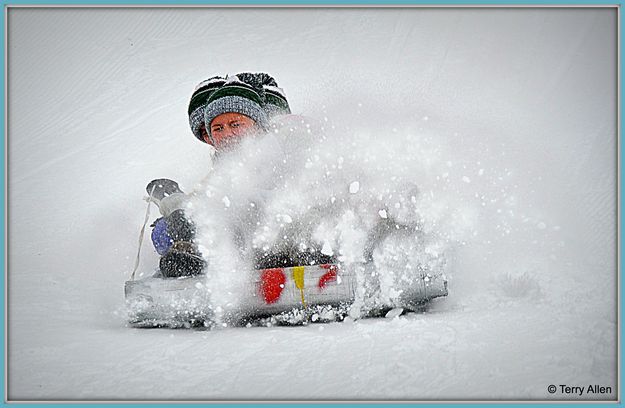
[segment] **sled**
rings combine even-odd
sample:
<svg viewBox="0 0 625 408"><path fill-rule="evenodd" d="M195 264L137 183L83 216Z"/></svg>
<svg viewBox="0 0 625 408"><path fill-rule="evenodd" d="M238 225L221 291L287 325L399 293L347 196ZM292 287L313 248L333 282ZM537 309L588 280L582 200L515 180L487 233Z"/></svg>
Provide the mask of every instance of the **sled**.
<svg viewBox="0 0 625 408"><path fill-rule="evenodd" d="M167 179L154 179L145 188L149 195L144 224L140 234L139 249L131 277L125 284L125 296L130 326L138 327L212 327L217 324L238 325L270 319L269 323L290 324L305 324L309 322L341 320L348 314L355 317L377 316L392 309L419 310L421 306L438 297L447 296L447 281L443 272L446 266L445 256L426 254L411 267L407 265L404 270L395 270L397 266L383 265L384 270L378 271L374 265L373 256L374 244L370 245L363 258L370 261L345 264L325 263L328 259L304 260L288 259L288 264L305 262L318 263L317 265L295 266L251 270L249 275L242 275L242 288L237 287L236 300L223 305L211 298L209 279L205 274L180 277L164 277L159 270L147 278L135 279L144 232L149 216L150 201L157 203L163 215L170 213L169 205L182 192L175 181ZM406 227L399 231L396 224L382 223L375 232L379 244L392 233L412 234L414 230ZM262 266L275 265L274 261L265 261ZM211 289L224 291L224 287Z"/></svg>
<svg viewBox="0 0 625 408"><path fill-rule="evenodd" d="M358 278L367 280L376 275L372 264L353 265L348 269L336 264L319 265L264 269L253 271L251 280L235 309L227 313L227 321L236 324L244 324L254 320L278 316L283 323L291 323L341 320L357 298ZM130 280L125 283L125 295L130 325L134 327L210 327L217 320L206 284L206 275L175 278L164 278L158 271L153 276L136 280ZM415 310L435 298L447 295L447 281L442 274L421 272L415 274L412 280L403 284L401 295L397 299L377 304L375 308L378 312L399 307L409 310ZM370 288L373 282L362 282Z"/></svg>

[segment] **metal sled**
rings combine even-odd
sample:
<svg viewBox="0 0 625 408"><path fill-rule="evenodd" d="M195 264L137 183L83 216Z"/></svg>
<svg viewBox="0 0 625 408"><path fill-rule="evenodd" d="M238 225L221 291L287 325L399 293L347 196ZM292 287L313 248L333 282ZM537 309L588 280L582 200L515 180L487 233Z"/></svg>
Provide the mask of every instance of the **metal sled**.
<svg viewBox="0 0 625 408"><path fill-rule="evenodd" d="M367 263L358 268L346 269L333 264L265 269L255 271L247 293L237 306L235 321L270 316L294 310L313 310L322 307L338 307L352 304L356 298L358 275L362 280L375 275ZM205 285L206 275L177 278L164 278L159 273L144 279L127 281L125 285L125 295L129 313L129 321L131 325L139 327L156 327L163 326L174 327L207 326L214 320L215 312ZM420 273L402 287L402 295L391 303L377 305L383 308L401 307L411 309L423 304L434 298L447 295L447 282L443 275L433 275L429 273ZM367 282L368 288L372 287L371 282Z"/></svg>

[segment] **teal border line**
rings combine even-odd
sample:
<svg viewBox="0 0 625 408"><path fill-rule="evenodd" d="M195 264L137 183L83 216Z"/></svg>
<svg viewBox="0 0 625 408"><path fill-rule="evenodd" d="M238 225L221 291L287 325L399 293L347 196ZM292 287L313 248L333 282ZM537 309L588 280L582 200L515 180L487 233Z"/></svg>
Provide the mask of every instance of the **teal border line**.
<svg viewBox="0 0 625 408"><path fill-rule="evenodd" d="M606 1L594 0L557 0L553 1L533 0L512 1L508 0L448 0L444 2L433 0L396 0L386 3L379 0L218 0L62 0L16 0L12 1L0 0L3 7L3 17L1 23L2 79L1 91L5 96L0 103L4 113L7 89L5 36L6 32L7 7L16 6L41 6L45 7L64 6L112 6L138 7L151 6L270 6L361 6L366 7L425 6L439 7L452 6L501 6L505 7L552 6L556 7L579 6L617 6L620 10L623 0ZM2 395L2 406L10 405L19 407L64 406L78 407L94 405L102 407L137 407L146 406L179 407L192 407L203 406L219 408L244 408L252 406L274 406L287 408L305 406L309 407L332 408L398 406L405 407L430 407L443 408L464 405L494 407L513 407L533 406L548 407L571 406L575 407L622 406L622 401L613 403L594 403L556 402L550 403L512 402L478 403L469 401L454 403L393 403L373 402L351 403L325 403L321 402L305 403L205 403L157 402L153 403L140 401L119 403L98 401L61 404L57 402L6 403L5 377L7 364L4 353L6 334L5 298L1 305L3 320L2 353L1 357L3 369L0 376ZM5 147L6 139L6 116L3 114L0 120L3 134L3 142L0 146L2 158L2 176L0 180L0 198L3 214L7 211L5 191L6 187L7 168ZM619 78L621 82L619 89L619 101L623 93L623 46L625 38L624 29L619 31ZM1 240L0 262L6 266L5 246L7 237L5 217L0 217L0 226L5 233ZM617 154L619 163L625 151L623 145L619 127L617 138L620 144ZM618 323L621 339L623 335L622 319L623 307L620 302ZM625 185L623 178L623 169L620 168L618 186L622 192ZM622 399L621 392L625 383L621 375L618 394ZM622 121L625 110L622 104L617 114ZM3 295L5 292L5 280L1 279L0 284ZM619 11L617 27L621 27L621 16ZM620 241L618 250L622 253L624 244ZM619 221L617 232L620 240L621 225ZM619 263L618 273L622 281L622 271ZM622 215L623 203L619 202L619 209ZM617 293L622 293L620 285ZM8 274L5 267L5 279ZM618 345L620 351L620 341Z"/></svg>
<svg viewBox="0 0 625 408"><path fill-rule="evenodd" d="M1 93L3 97L0 102L3 114L0 120L0 127L3 136L0 144L2 163L1 169L2 175L0 178L0 205L2 209L2 217L0 217L0 226L3 232L1 240L0 261L4 270L3 277L0 281L3 301L0 303L2 310L2 337L0 341L2 348L1 360L3 368L0 375L1 387L3 398L3 406L6 393L5 386L5 375L8 380L7 363L4 352L8 349L6 340L8 333L7 327L8 299L5 283L8 276L8 266L5 252L8 242L8 234L6 222L8 224L7 205L5 192L8 185L8 174L7 153L4 148L7 144L7 135L8 131L6 125L6 107L5 102L7 99L6 86L7 82L6 77L6 63L7 65L5 43L6 23L7 15L5 6L2 18L0 22L0 46L2 57L1 71L2 75L1 88Z"/></svg>
<svg viewBox="0 0 625 408"><path fill-rule="evenodd" d="M618 175L617 187L618 191L617 196L616 209L620 215L617 219L616 233L617 233L617 278L618 283L617 292L617 331L618 335L617 348L617 365L620 376L618 383L619 390L617 392L617 396L621 399L617 406L622 406L622 392L625 383L623 379L621 369L623 360L622 356L623 322L622 286L623 276L620 258L623 251L623 245L621 231L623 204L621 200L622 192L625 185L623 178L623 170L621 161L623 157L624 149L622 139L622 121L624 109L622 101L623 91L625 89L623 85L623 46L625 38L624 31L621 26L622 22L622 11L621 9L622 1L618 1L617 31L618 45L617 68L617 78L618 83L617 94L617 158L617 169Z"/></svg>
<svg viewBox="0 0 625 408"><path fill-rule="evenodd" d="M61 0L57 1L45 0L20 0L8 1L4 0L0 2L5 6L35 6L39 5L44 6L170 6L174 7L179 6L280 6L370 6L376 7L409 6L431 6L435 7L446 6L555 6L563 7L568 6L598 6L621 5L623 1L617 0L556 0L548 2L541 0L523 0L519 1L493 0L450 0L443 2L432 0L393 0L386 3L379 0L244 0L182 0L178 1L172 0Z"/></svg>
<svg viewBox="0 0 625 408"><path fill-rule="evenodd" d="M5 283L8 276L8 267L6 261L5 247L8 242L8 234L5 219L8 220L7 209L7 203L5 193L7 187L8 173L7 154L5 147L7 142L6 119L6 107L5 102L6 98L6 73L5 69L7 65L5 43L5 35L7 14L5 10L0 23L0 36L2 40L0 47L3 61L1 69L2 74L1 89L1 93L3 97L0 102L3 114L0 120L0 126L3 136L0 145L2 161L2 177L0 177L0 201L3 215L0 219L0 229L4 232L1 239L0 261L4 268L4 272L3 277L0 281L3 301L1 304L2 312L2 330L3 334L0 342L2 349L1 359L3 368L0 377L2 393L4 399L5 391L4 387L5 381L5 373L7 373L7 361L5 360L6 340L9 331L6 329L8 308L6 307L8 300L6 294Z"/></svg>

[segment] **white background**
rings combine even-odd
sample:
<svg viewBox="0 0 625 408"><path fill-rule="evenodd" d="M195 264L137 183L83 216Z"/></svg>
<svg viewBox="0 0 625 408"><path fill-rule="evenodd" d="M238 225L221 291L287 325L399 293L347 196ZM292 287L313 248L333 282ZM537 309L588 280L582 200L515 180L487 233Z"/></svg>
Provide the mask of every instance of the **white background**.
<svg viewBox="0 0 625 408"><path fill-rule="evenodd" d="M8 20L8 399L197 399L427 400L472 399L580 399L571 395L546 393L549 384L610 386L616 398L616 101L616 8L506 8L314 9L133 8L33 9L11 7ZM144 186L152 178L169 177L188 190L206 174L210 148L194 139L188 127L186 109L194 85L209 76L261 70L272 74L285 90L294 112L352 127L355 131L409 126L438 138L450 153L449 163L465 166L451 175L472 179L471 191L495 199L480 207L474 236L461 247L450 281L450 294L425 314L409 314L393 320L381 319L300 327L230 328L215 331L139 330L125 326L123 286L132 268L145 207ZM146 244L140 268L146 273L156 266L157 255ZM490 181L475 176L482 168ZM456 204L466 205L466 193Z"/></svg>

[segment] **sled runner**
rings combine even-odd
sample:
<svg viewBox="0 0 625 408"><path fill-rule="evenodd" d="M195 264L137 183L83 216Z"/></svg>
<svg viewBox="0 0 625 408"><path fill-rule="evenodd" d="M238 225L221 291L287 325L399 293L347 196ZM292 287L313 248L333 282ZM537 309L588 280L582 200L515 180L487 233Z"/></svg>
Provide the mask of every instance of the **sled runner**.
<svg viewBox="0 0 625 408"><path fill-rule="evenodd" d="M358 271L342 269L333 264L264 269L255 271L244 295L236 309L227 319L231 322L245 323L250 320L292 312L313 316L312 321L336 320L336 311L346 312L355 299L358 286ZM127 281L125 285L125 293L129 314L129 323L136 327L175 327L210 326L214 318L214 312L207 289L205 275L176 278L164 278L157 272L154 276L138 280ZM378 311L401 307L405 309L412 310L434 298L447 295L447 282L443 276L423 273L403 288L402 295L392 303L378 305ZM360 275L371 276L370 266L364 265Z"/></svg>

